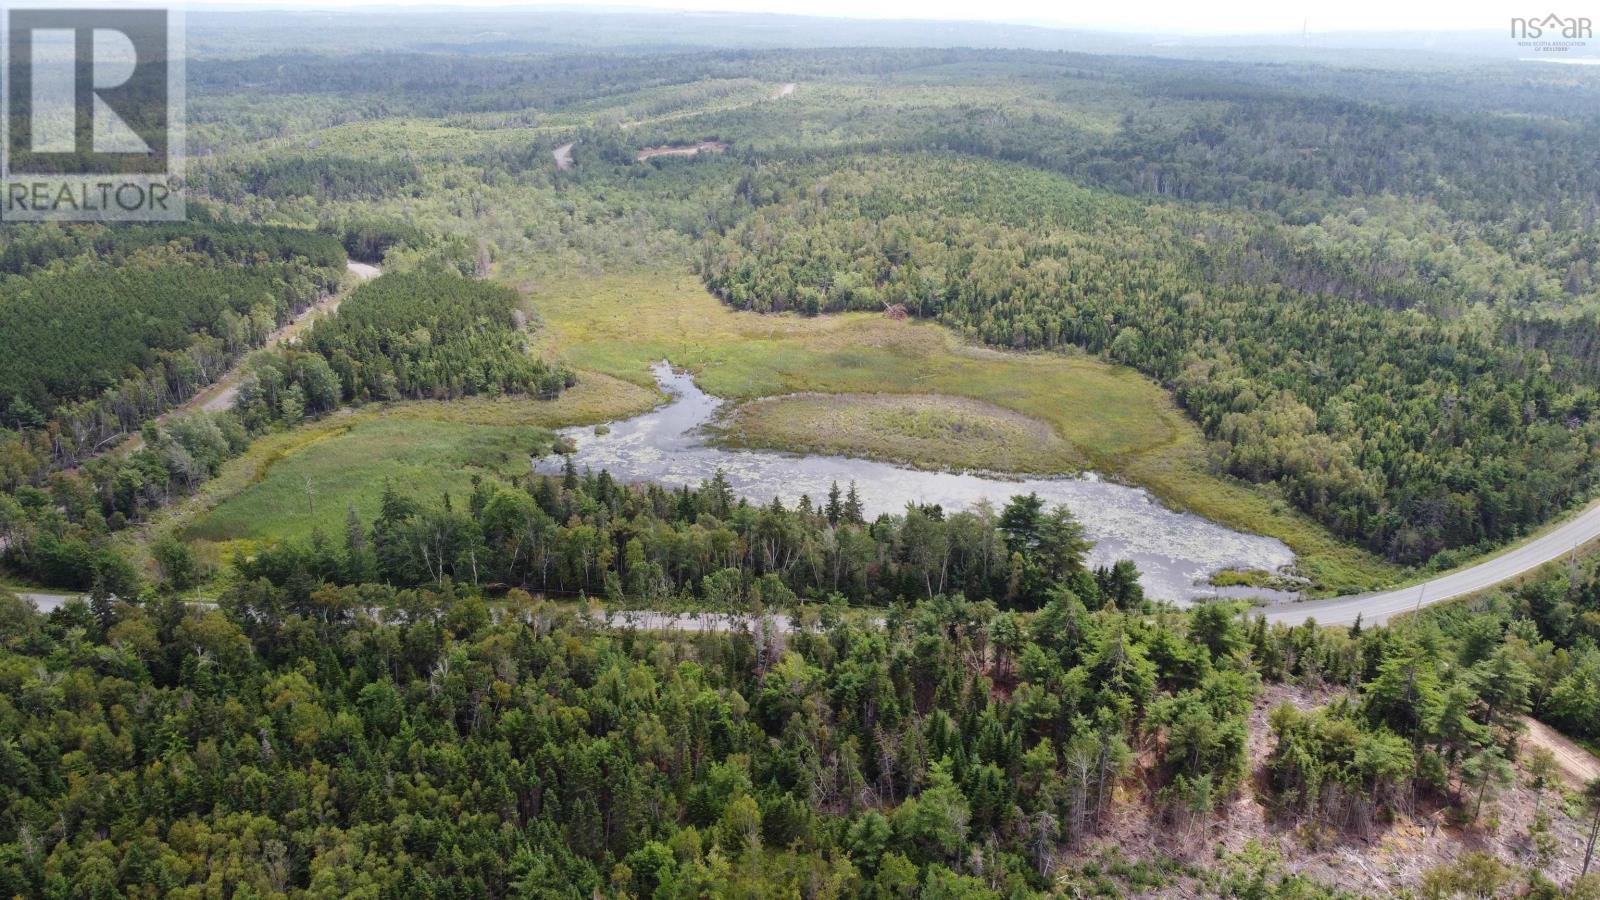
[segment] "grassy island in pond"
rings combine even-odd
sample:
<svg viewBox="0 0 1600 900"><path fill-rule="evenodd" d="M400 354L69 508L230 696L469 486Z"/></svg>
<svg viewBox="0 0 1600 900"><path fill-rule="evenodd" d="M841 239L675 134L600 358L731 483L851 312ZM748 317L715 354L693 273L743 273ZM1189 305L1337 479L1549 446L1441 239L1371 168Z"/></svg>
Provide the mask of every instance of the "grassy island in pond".
<svg viewBox="0 0 1600 900"><path fill-rule="evenodd" d="M1086 460L1048 424L998 406L965 398L940 395L812 394L757 399L738 406L717 427L718 440L728 446L859 456L889 460L921 468L1040 474L1072 473L1084 468Z"/></svg>
<svg viewBox="0 0 1600 900"><path fill-rule="evenodd" d="M1298 554L1300 570L1326 591L1338 593L1372 588L1395 578L1395 569L1376 557L1339 540L1276 497L1272 489L1218 475L1206 439L1159 385L1128 369L1085 354L1007 351L973 345L943 326L924 321L898 321L873 313L847 313L822 317L735 312L711 296L693 276L630 273L528 289L541 320L538 349L585 371L599 371L647 388L654 385L648 365L664 358L691 371L704 391L734 401L785 404L784 394L824 394L838 421L865 425L885 396L938 397L1022 417L1006 421L1041 423L1061 440L1051 458L1077 462L1064 471L1088 468L1148 489L1168 504L1238 529L1280 538ZM762 425L729 440L772 449L819 449L818 440L834 441L833 451L897 460L903 457L858 428L853 437L806 435L798 424L766 422L759 404L754 415ZM994 456L976 447L948 448L942 461L956 468L989 468ZM849 411L853 398L869 408Z"/></svg>

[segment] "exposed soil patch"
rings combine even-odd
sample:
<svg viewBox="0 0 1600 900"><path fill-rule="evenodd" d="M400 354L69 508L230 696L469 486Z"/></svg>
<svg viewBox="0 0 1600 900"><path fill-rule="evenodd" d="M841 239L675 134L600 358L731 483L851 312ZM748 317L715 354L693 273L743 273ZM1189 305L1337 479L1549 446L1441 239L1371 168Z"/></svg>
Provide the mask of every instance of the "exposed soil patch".
<svg viewBox="0 0 1600 900"><path fill-rule="evenodd" d="M1427 869L1453 862L1471 850L1488 852L1511 866L1526 867L1536 864L1529 830L1537 803L1549 815L1558 850L1544 874L1558 883L1569 883L1579 872L1587 823L1570 815L1578 807L1566 804L1555 792L1547 792L1539 802L1519 764L1515 782L1485 807L1479 822L1472 827L1458 824L1439 800L1419 800L1414 814L1375 822L1367 836L1332 830L1318 820L1277 813L1264 768L1275 744L1267 721L1273 708L1285 702L1306 710L1326 705L1345 693L1340 688L1309 689L1295 686L1267 684L1249 717L1251 774L1236 796L1215 816L1182 829L1165 824L1142 790L1126 791L1142 773L1136 769L1099 835L1061 856L1063 863L1091 859L1114 849L1129 859L1175 858L1199 868L1215 868L1219 849L1235 854L1253 841L1279 854L1285 870L1366 896L1390 896L1403 889L1416 889ZM1193 885L1172 885L1162 891L1161 896L1194 896ZM1156 748L1140 748L1139 766L1154 763Z"/></svg>
<svg viewBox="0 0 1600 900"><path fill-rule="evenodd" d="M651 158L666 156L693 156L699 153L721 153L726 151L729 145L725 142L719 141L703 141L696 144L688 145L668 145L642 149L637 156L637 161L644 161Z"/></svg>
<svg viewBox="0 0 1600 900"><path fill-rule="evenodd" d="M776 99L788 96L794 93L797 87L796 83L787 83L780 87L775 93L773 98Z"/></svg>
<svg viewBox="0 0 1600 900"><path fill-rule="evenodd" d="M1589 782L1600 777L1600 759L1584 748L1548 726L1530 717L1523 717L1527 731L1524 741L1526 747L1543 746L1552 752L1568 784L1577 789L1581 789Z"/></svg>
<svg viewBox="0 0 1600 900"><path fill-rule="evenodd" d="M573 166L572 150L575 142L568 142L557 147L551 152L558 169L563 170L570 170Z"/></svg>

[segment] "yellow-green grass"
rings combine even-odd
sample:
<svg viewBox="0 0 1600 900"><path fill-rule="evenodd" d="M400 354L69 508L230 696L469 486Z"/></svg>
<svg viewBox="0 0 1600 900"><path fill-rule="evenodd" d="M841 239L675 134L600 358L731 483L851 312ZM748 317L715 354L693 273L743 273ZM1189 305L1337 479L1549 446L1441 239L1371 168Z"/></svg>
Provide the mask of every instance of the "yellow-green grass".
<svg viewBox="0 0 1600 900"><path fill-rule="evenodd" d="M190 538L220 542L244 539L280 538L303 539L318 527L331 537L338 534L348 508L355 506L363 521L370 521L378 511L378 498L384 481L390 481L398 492L432 502L446 492L459 499L471 489L472 475L505 477L527 471L530 450L550 444L547 430L529 426L470 425L395 417L370 417L359 423L340 423L317 429L315 436L266 459L263 475L187 531Z"/></svg>
<svg viewBox="0 0 1600 900"><path fill-rule="evenodd" d="M754 400L741 405L716 426L719 442L729 446L874 457L928 469L984 470L1019 473L1059 473L1083 470L1088 461L1047 423L1006 408L973 399L943 395L841 394L811 393Z"/></svg>
<svg viewBox="0 0 1600 900"><path fill-rule="evenodd" d="M348 508L354 506L365 523L375 517L385 480L400 493L432 503L448 492L460 503L470 491L473 475L503 478L528 472L530 451L551 445L551 428L598 423L636 414L660 402L654 389L588 372L580 384L552 402L515 398L393 404L350 412L263 437L240 457L229 462L198 494L170 508L136 537L139 545L160 534L175 533L194 543L204 556L221 563L233 552L263 541L306 538L317 528L334 540L342 535Z"/></svg>
<svg viewBox="0 0 1600 900"><path fill-rule="evenodd" d="M706 391L738 402L793 393L947 395L990 403L1047 423L1075 454L1098 472L1146 487L1170 505L1237 528L1283 539L1300 557L1301 571L1327 593L1365 590L1396 580L1399 571L1371 554L1342 542L1266 489L1214 474L1210 449L1194 424L1177 408L1166 391L1135 372L1083 355L1008 352L973 346L942 326L863 313L811 318L735 312L709 295L693 275L652 272L542 283L531 291L544 324L539 336L541 350L582 368L650 386L649 363L665 358L692 371Z"/></svg>

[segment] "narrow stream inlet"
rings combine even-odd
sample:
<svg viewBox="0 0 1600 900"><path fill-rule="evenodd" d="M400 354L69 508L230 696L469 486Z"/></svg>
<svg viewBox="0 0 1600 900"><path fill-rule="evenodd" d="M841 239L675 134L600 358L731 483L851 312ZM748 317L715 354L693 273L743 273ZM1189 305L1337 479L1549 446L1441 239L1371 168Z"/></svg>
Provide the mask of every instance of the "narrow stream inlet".
<svg viewBox="0 0 1600 900"><path fill-rule="evenodd" d="M832 483L845 487L854 480L870 519L881 513L900 513L909 503L938 504L951 511L971 508L986 500L998 511L1013 495L1036 493L1049 505L1064 504L1072 511L1095 546L1089 557L1093 566L1130 558L1139 567L1143 589L1154 599L1182 602L1229 593L1205 584L1211 574L1232 567L1275 571L1294 563L1293 551L1276 539L1237 532L1203 518L1165 508L1146 491L1108 482L1091 473L1079 477L1009 479L1004 476L922 471L887 463L837 456L789 454L757 450L732 450L706 445L700 428L714 418L723 401L700 390L691 377L662 362L652 368L659 385L673 397L669 403L642 415L611 424L609 434L596 435L591 427L562 429L577 447L572 459L580 469L607 470L620 481L697 486L721 469L738 495L763 504L778 496L791 507L805 493L816 503L825 498ZM554 456L536 461L534 470L547 475L561 472L565 459ZM1280 592L1252 590L1251 596L1287 597Z"/></svg>

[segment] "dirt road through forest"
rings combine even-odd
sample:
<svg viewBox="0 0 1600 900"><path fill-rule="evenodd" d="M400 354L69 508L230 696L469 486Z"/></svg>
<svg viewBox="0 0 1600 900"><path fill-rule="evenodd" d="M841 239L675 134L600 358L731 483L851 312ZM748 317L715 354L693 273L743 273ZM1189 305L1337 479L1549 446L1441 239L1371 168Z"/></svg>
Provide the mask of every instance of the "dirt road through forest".
<svg viewBox="0 0 1600 900"><path fill-rule="evenodd" d="M1545 747L1552 752L1565 778L1572 787L1581 789L1589 782L1600 777L1600 759L1584 748L1548 726L1530 717L1522 717L1527 729L1527 740L1531 745Z"/></svg>
<svg viewBox="0 0 1600 900"><path fill-rule="evenodd" d="M245 361L241 359L221 378L183 404L156 418L159 424L176 415L196 411L217 412L230 409L237 397L239 384ZM309 307L269 336L262 348L275 347L295 338L316 318L337 308L349 291L343 290L332 294ZM364 283L382 273L377 266L349 260L346 269ZM133 434L116 452L131 452L143 446L140 434Z"/></svg>

